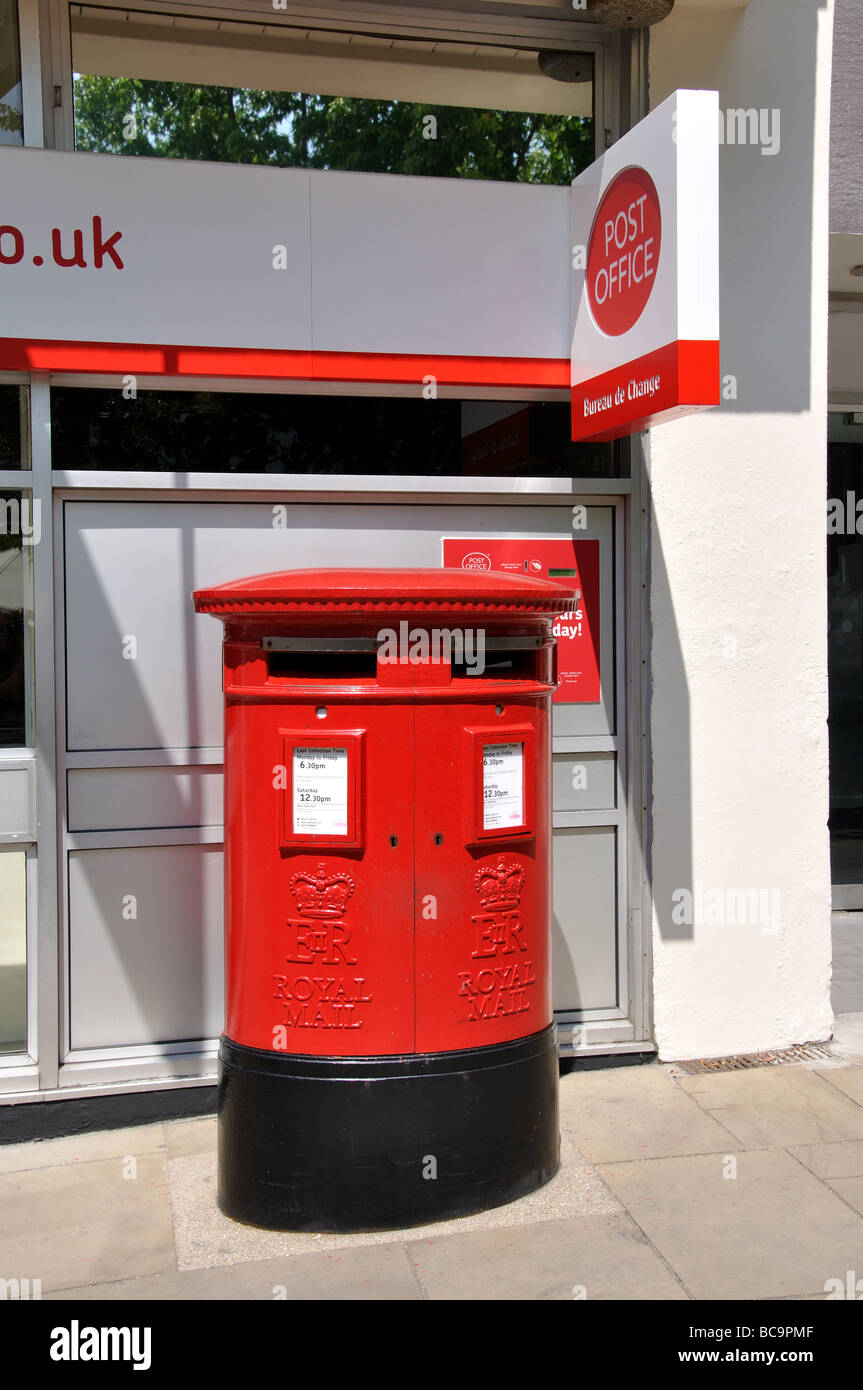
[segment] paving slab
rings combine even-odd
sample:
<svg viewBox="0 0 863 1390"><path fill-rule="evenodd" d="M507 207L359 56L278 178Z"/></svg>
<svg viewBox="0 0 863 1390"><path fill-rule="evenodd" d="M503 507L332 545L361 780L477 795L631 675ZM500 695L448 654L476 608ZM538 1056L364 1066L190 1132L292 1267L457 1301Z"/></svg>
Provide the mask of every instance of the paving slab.
<svg viewBox="0 0 863 1390"><path fill-rule="evenodd" d="M561 1139L561 1169L554 1179L536 1192L511 1203L468 1217L398 1230L352 1234L271 1232L236 1222L223 1215L216 1204L216 1158L212 1153L192 1154L169 1160L168 1166L175 1223L178 1269L193 1269L288 1255L295 1256L315 1251L429 1238L442 1234L521 1225L551 1219L561 1219L586 1213L598 1214L621 1211L620 1204L570 1140Z"/></svg>
<svg viewBox="0 0 863 1390"><path fill-rule="evenodd" d="M215 1115L197 1118L173 1120L165 1123L168 1153L171 1158L202 1153L215 1154L217 1146L217 1121Z"/></svg>
<svg viewBox="0 0 863 1390"><path fill-rule="evenodd" d="M503 1300L686 1300L687 1294L632 1221L623 1214L603 1216L584 1216L565 1221L547 1221L525 1227L468 1233L406 1243L420 1281L429 1299L499 1301Z"/></svg>
<svg viewBox="0 0 863 1390"><path fill-rule="evenodd" d="M137 1176L125 1178L122 1158L88 1162L69 1167L47 1167L0 1176L0 1247L3 1278L41 1278L43 1292L176 1269L172 1217L164 1155L145 1154L135 1158Z"/></svg>
<svg viewBox="0 0 863 1390"><path fill-rule="evenodd" d="M322 1252L294 1257L241 1263L235 1265L147 1276L98 1285L90 1285L47 1294L45 1298L122 1301L132 1300L317 1301L418 1301L424 1296L404 1245L394 1244Z"/></svg>
<svg viewBox="0 0 863 1390"><path fill-rule="evenodd" d="M735 1141L726 1129L703 1111L695 1101L679 1090L667 1066L645 1066L574 1072L561 1078L561 1128L592 1164L626 1159L727 1150Z"/></svg>
<svg viewBox="0 0 863 1390"><path fill-rule="evenodd" d="M863 1109L863 1066L846 1066L839 1069L832 1069L823 1071L819 1069L816 1073L837 1089L841 1091Z"/></svg>
<svg viewBox="0 0 863 1390"><path fill-rule="evenodd" d="M65 1137L0 1146L0 1175L39 1168L67 1166L113 1158L159 1152L164 1148L165 1140L162 1124L157 1123L108 1131L101 1131Z"/></svg>
<svg viewBox="0 0 863 1390"><path fill-rule="evenodd" d="M830 1178L828 1185L834 1191L857 1212L863 1215L863 1176L853 1176L844 1178ZM862 1249L858 1262L861 1278L863 1278L863 1251Z"/></svg>
<svg viewBox="0 0 863 1390"><path fill-rule="evenodd" d="M600 1166L600 1173L641 1228L696 1299L762 1299L814 1295L832 1278L844 1278L847 1270L859 1267L863 1248L863 1219L855 1215L844 1201L783 1150L760 1149L736 1153L736 1177L723 1177L731 1166L714 1154Z"/></svg>
<svg viewBox="0 0 863 1390"><path fill-rule="evenodd" d="M863 1176L863 1140L852 1140L832 1143L790 1147L789 1152L820 1178L830 1181L837 1178Z"/></svg>
<svg viewBox="0 0 863 1390"><path fill-rule="evenodd" d="M835 1081L855 1068L831 1070L823 1075L801 1066L792 1065L691 1077L679 1077L677 1084L736 1137L736 1147L751 1149L812 1144L863 1138L863 1108L837 1087Z"/></svg>
<svg viewBox="0 0 863 1390"><path fill-rule="evenodd" d="M833 1051L844 1055L847 1059L863 1061L863 1012L837 1012L834 1021L834 1034Z"/></svg>

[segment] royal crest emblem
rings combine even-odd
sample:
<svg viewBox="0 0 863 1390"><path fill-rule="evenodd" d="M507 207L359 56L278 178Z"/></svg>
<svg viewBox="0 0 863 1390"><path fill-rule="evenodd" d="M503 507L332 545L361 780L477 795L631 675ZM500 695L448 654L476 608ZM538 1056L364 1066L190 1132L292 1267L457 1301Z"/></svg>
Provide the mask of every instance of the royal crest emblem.
<svg viewBox="0 0 863 1390"><path fill-rule="evenodd" d="M507 861L501 856L494 867L484 867L479 869L474 876L475 885L483 908L491 912L515 909L518 905L525 880L524 869L515 861Z"/></svg>
<svg viewBox="0 0 863 1390"><path fill-rule="evenodd" d="M300 915L313 918L340 917L344 912L355 886L352 876L342 871L327 874L326 863L317 864L317 873L302 871L295 873L290 880L290 889L296 901Z"/></svg>

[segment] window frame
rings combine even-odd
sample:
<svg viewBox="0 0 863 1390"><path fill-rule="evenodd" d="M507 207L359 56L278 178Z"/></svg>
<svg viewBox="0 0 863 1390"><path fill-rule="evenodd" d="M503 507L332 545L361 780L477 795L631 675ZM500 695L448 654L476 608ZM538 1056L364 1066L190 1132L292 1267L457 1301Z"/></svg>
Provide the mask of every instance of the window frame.
<svg viewBox="0 0 863 1390"><path fill-rule="evenodd" d="M287 8L267 14L267 24L288 28L328 29L339 32L518 47L549 47L562 51L591 51L594 55L594 111L595 153L597 157L622 134L621 114L627 125L630 94L636 93L630 74L641 67L642 36L567 17L560 20L521 15L486 14L434 8L430 18L428 6L330 4L320 9L289 3ZM141 0L131 5L125 0L101 0L98 6L86 7L74 0L43 0L48 25L47 42L43 36L42 95L44 147L74 151L74 91L72 57L72 11L89 8L148 16L176 15L212 22L250 23L248 11L225 0L204 0L204 4L181 0ZM236 30L223 30L225 48L239 47ZM21 72L26 111L27 95L26 73ZM25 144L37 143L28 139L25 122ZM21 0L22 6L36 1Z"/></svg>

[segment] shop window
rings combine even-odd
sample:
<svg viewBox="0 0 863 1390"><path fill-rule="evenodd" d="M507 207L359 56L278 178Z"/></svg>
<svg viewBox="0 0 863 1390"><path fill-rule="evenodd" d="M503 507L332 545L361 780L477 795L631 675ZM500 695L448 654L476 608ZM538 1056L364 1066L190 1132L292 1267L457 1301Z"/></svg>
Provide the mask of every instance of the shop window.
<svg viewBox="0 0 863 1390"><path fill-rule="evenodd" d="M175 15L167 26L162 18L131 13L115 17L94 7L72 6L76 147L88 151L308 168L470 178L566 185L594 159L593 52L549 52L527 44L519 47L295 28L284 25L232 25L229 31Z"/></svg>
<svg viewBox="0 0 863 1390"><path fill-rule="evenodd" d="M32 548L39 541L41 532L40 520L29 493L21 491L0 493L0 747L32 746L32 639L31 570Z"/></svg>
<svg viewBox="0 0 863 1390"><path fill-rule="evenodd" d="M30 466L26 458L27 444L27 390L14 385L0 385L0 470L18 469Z"/></svg>
<svg viewBox="0 0 863 1390"><path fill-rule="evenodd" d="M23 145L23 132L21 70L18 25L18 9L16 0L0 0L0 145Z"/></svg>
<svg viewBox="0 0 863 1390"><path fill-rule="evenodd" d="M122 392L81 388L58 388L52 391L52 466L59 470L117 470L174 472L506 477L618 477L618 451L606 443L573 443L570 437L570 408L567 402L500 402L280 394L206 393L140 391L135 401L123 399Z"/></svg>
<svg viewBox="0 0 863 1390"><path fill-rule="evenodd" d="M0 1054L19 1053L26 1050L26 855L22 851L0 848Z"/></svg>

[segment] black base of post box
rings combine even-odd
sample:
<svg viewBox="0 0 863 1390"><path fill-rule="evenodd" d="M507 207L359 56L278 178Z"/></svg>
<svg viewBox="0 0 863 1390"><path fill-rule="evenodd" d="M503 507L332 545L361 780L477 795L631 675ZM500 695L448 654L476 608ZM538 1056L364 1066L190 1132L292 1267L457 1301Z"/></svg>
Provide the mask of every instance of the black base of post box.
<svg viewBox="0 0 863 1390"><path fill-rule="evenodd" d="M472 1214L523 1197L551 1179L559 1167L558 1060L555 1026L514 1042L456 1052L377 1058L320 1058L279 1054L237 1045L223 1035L220 1047L218 1193L221 1211L236 1220L265 1228L298 1231L345 1232L400 1228Z"/></svg>

